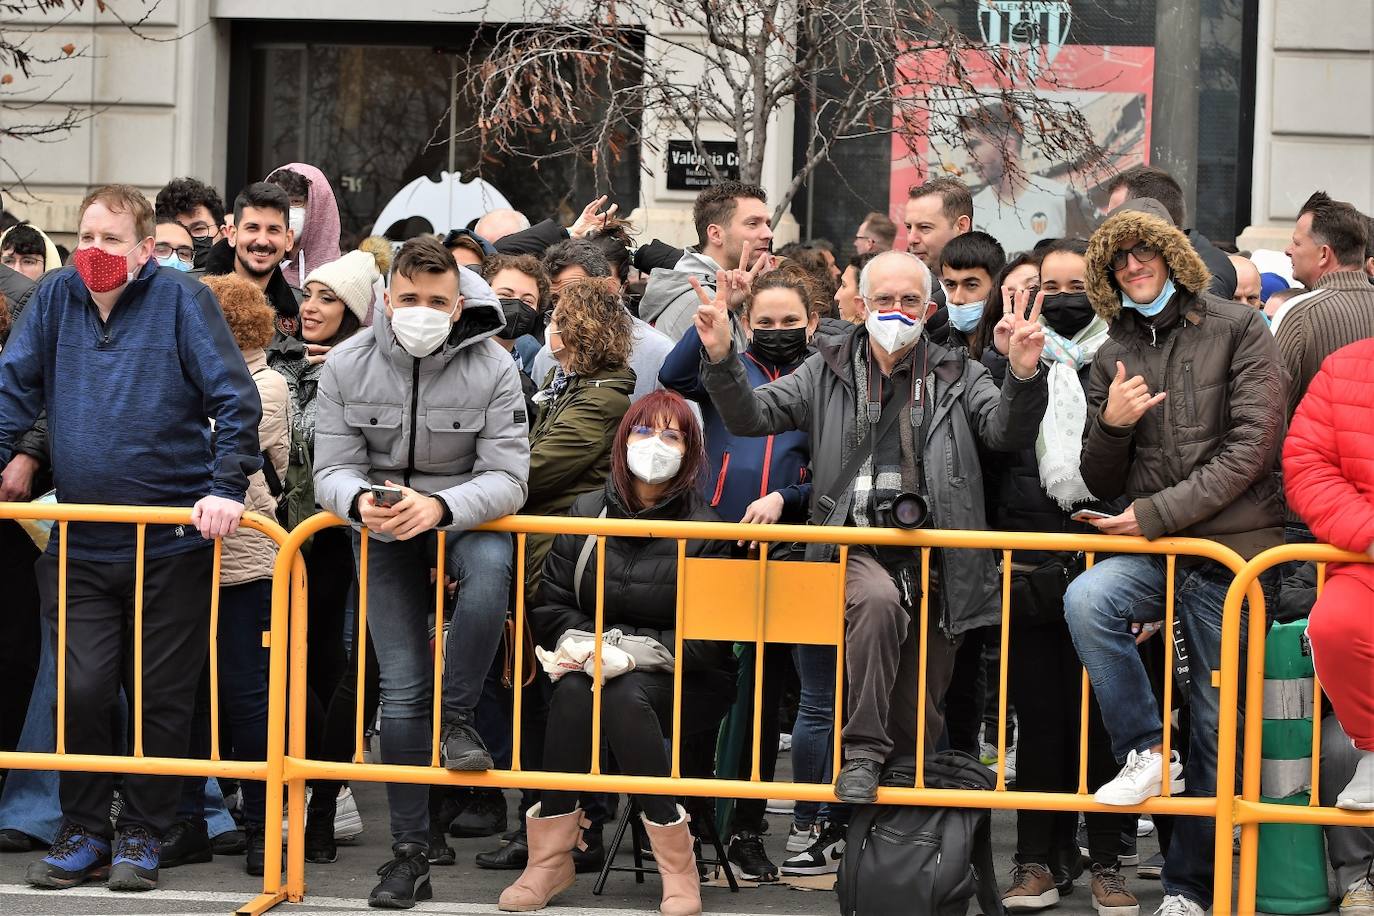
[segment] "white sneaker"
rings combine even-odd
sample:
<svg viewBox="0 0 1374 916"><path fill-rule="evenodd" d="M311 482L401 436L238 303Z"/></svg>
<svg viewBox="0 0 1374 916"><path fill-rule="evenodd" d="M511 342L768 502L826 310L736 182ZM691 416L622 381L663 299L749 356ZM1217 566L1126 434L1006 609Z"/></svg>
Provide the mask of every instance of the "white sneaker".
<svg viewBox="0 0 1374 916"><path fill-rule="evenodd" d="M1136 837L1146 837L1152 834L1155 830L1155 826L1150 815L1142 815L1137 819L1136 828Z"/></svg>
<svg viewBox="0 0 1374 916"><path fill-rule="evenodd" d="M1339 907L1339 913L1343 916L1374 916L1374 886L1367 875L1358 879L1350 885Z"/></svg>
<svg viewBox="0 0 1374 916"><path fill-rule="evenodd" d="M766 803L766 812L771 814L784 815L791 815L795 807L795 801L790 799L769 799Z"/></svg>
<svg viewBox="0 0 1374 916"><path fill-rule="evenodd" d="M1147 749L1139 752L1129 751L1126 762L1116 777L1096 791L1094 797L1098 803L1116 806L1136 806L1148 799L1161 794L1161 772L1162 758L1159 753ZM1175 750L1171 755L1170 767L1171 789L1174 794L1182 792L1185 786L1182 777L1183 766Z"/></svg>
<svg viewBox="0 0 1374 916"><path fill-rule="evenodd" d="M819 834L819 825L814 824L807 827L798 827L794 822L789 828L789 832L786 843L786 851L795 853L807 851Z"/></svg>
<svg viewBox="0 0 1374 916"><path fill-rule="evenodd" d="M847 828L842 825L827 824L819 833L811 845L805 850L785 860L780 867L780 873L784 876L812 876L836 873L843 857L846 840Z"/></svg>
<svg viewBox="0 0 1374 916"><path fill-rule="evenodd" d="M1181 895L1166 895L1159 907L1155 912L1155 916L1205 916L1205 909L1191 900Z"/></svg>
<svg viewBox="0 0 1374 916"><path fill-rule="evenodd" d="M790 752L793 742L793 738L792 733L784 732L779 734L779 752L782 753Z"/></svg>
<svg viewBox="0 0 1374 916"><path fill-rule="evenodd" d="M356 801L349 785L345 785L341 788L336 805L336 813L334 821L334 833L336 841L344 841L354 839L363 833L364 827Z"/></svg>
<svg viewBox="0 0 1374 916"><path fill-rule="evenodd" d="M1374 810L1374 752L1360 751L1360 758L1353 777L1347 785L1340 793L1335 804L1337 808L1361 811Z"/></svg>

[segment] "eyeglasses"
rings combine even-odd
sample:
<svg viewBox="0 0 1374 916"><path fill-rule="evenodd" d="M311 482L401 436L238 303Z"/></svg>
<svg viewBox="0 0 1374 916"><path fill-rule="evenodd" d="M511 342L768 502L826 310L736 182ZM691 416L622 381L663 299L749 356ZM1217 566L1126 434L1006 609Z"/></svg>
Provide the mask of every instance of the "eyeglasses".
<svg viewBox="0 0 1374 916"><path fill-rule="evenodd" d="M187 230L193 238L211 238L216 232L218 227L198 221L188 225L182 224Z"/></svg>
<svg viewBox="0 0 1374 916"><path fill-rule="evenodd" d="M1133 255L1138 263L1143 264L1154 260L1159 256L1160 250L1156 247L1144 243L1140 243L1129 249L1119 249L1114 252L1110 261L1110 265L1113 270L1122 270L1128 265L1128 256Z"/></svg>
<svg viewBox="0 0 1374 916"><path fill-rule="evenodd" d="M154 256L160 259L164 259L175 253L176 257L184 263L193 263L195 253L193 248L189 246L174 246L169 243L159 242L154 245Z"/></svg>
<svg viewBox="0 0 1374 916"><path fill-rule="evenodd" d="M877 311L890 311L899 306L903 312L917 317L925 310L928 300L924 297L913 294L905 294L899 298L892 295L883 295L871 297L864 297L866 302L875 307Z"/></svg>
<svg viewBox="0 0 1374 916"><path fill-rule="evenodd" d="M27 268L37 268L41 269L45 264L45 260L42 256L34 255L16 255L11 253L0 259L0 263L12 269Z"/></svg>
<svg viewBox="0 0 1374 916"><path fill-rule="evenodd" d="M636 425L630 428L630 435L637 438L650 438L657 436L668 444L685 448L686 444L686 437L682 431L671 428L660 428L644 425Z"/></svg>

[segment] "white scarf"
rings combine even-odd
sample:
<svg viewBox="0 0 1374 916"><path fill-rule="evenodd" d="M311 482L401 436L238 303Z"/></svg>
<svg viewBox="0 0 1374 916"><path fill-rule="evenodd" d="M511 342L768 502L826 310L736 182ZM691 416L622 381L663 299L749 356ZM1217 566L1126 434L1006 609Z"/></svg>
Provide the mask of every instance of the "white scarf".
<svg viewBox="0 0 1374 916"><path fill-rule="evenodd" d="M1086 421L1086 396L1078 377L1079 370L1093 360L1097 351L1107 338L1108 324L1097 316L1069 341L1047 326L1043 327L1046 342L1042 360L1049 363L1048 382L1049 401L1041 424L1036 446L1037 460L1042 487L1066 512L1078 503L1094 498L1082 478L1080 467L1083 433Z"/></svg>

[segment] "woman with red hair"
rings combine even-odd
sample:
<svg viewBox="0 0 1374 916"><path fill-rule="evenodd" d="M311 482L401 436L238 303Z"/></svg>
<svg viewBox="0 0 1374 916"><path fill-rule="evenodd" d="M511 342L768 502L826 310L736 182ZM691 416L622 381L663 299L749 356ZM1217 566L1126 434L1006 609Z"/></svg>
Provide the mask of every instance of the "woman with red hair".
<svg viewBox="0 0 1374 916"><path fill-rule="evenodd" d="M715 729L732 701L735 682L730 644L692 640L684 642L682 657L674 659L678 544L673 538L606 538L605 549L604 632L634 659L631 669L604 682L602 731L623 774L667 776L671 766L665 743L672 728L674 665L683 665L682 737ZM720 521L699 494L698 483L706 462L702 433L686 401L677 394L659 390L632 404L616 432L611 451L611 477L605 488L579 496L569 511L570 516L685 521ZM500 896L501 910L538 910L574 882L573 848L579 843L582 817L577 793L545 790L527 814L528 864L519 879ZM532 632L542 648L550 650L593 633L599 568L593 539L577 535L558 535L544 564L542 604L529 612ZM661 913L685 916L701 912L698 877L686 813L670 796L637 797L663 882ZM561 675L553 687L546 735L544 769L557 772L590 772L592 677L577 669ZM722 541L687 541L686 554L691 557L728 557L730 545Z"/></svg>

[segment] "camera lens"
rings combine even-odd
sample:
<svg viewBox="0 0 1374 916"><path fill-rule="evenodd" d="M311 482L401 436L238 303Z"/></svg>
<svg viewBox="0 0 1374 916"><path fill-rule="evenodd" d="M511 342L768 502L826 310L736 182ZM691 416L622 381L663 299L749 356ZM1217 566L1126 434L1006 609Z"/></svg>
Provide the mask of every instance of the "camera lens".
<svg viewBox="0 0 1374 916"><path fill-rule="evenodd" d="M925 523L928 512L926 502L920 495L913 493L901 493L893 499L890 512L892 520L895 526L905 529L914 529L922 527Z"/></svg>

